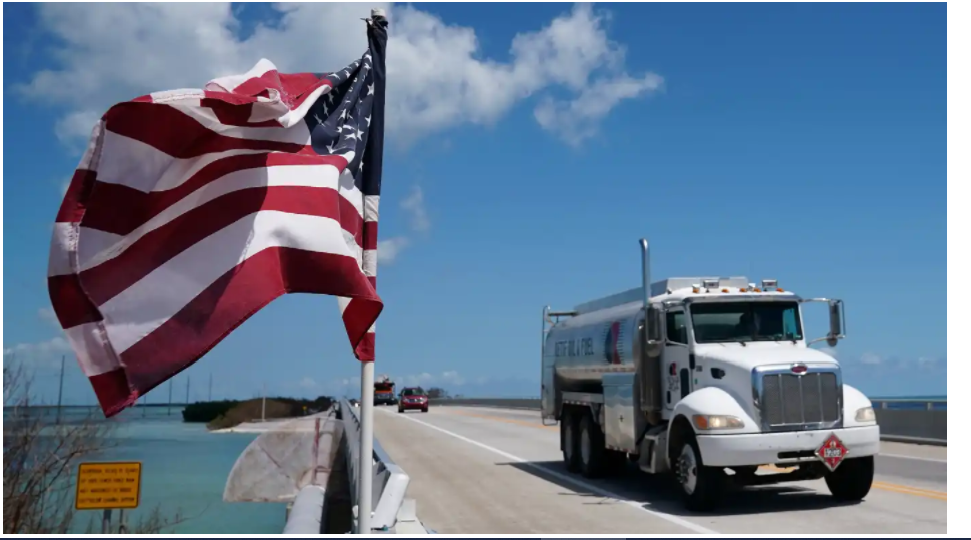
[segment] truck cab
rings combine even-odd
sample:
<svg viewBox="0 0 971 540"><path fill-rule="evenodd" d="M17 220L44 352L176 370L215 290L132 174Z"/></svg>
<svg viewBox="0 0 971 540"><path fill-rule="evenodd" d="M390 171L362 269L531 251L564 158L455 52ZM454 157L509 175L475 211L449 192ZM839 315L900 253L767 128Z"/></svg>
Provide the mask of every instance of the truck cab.
<svg viewBox="0 0 971 540"><path fill-rule="evenodd" d="M670 278L650 283L647 243L642 240L643 286L582 305L564 313L544 309L544 337L541 397L544 421L559 421L566 468L592 477L621 470L624 458L637 462L641 469L652 474L673 473L681 487L687 508L698 510L713 509L726 483L753 485L824 478L835 498L858 501L868 493L873 478L873 456L879 452L879 432L870 401L860 392L844 383L838 360L809 346L824 339L831 348L844 336L842 301L802 297L781 288L775 279L756 284L743 277ZM830 327L828 335L811 341L804 333L803 306L819 302L829 307ZM789 468L789 474L757 475L763 464Z"/></svg>

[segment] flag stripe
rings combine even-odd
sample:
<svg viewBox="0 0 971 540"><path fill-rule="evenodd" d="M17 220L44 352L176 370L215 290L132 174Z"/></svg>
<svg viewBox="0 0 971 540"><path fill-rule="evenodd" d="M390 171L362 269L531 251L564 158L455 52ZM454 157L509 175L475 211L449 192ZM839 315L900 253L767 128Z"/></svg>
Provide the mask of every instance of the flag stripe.
<svg viewBox="0 0 971 540"><path fill-rule="evenodd" d="M95 376L121 368L121 362L107 341L103 325L94 321L65 329L65 335L72 346L78 353L77 359L83 373L89 377Z"/></svg>
<svg viewBox="0 0 971 540"><path fill-rule="evenodd" d="M277 120L271 119L256 121L250 120L254 115L254 109L255 103L242 103L236 104L221 96L217 97L213 96L200 99L200 106L211 109L218 122L224 126L243 127L254 127L281 128L282 126Z"/></svg>
<svg viewBox="0 0 971 540"><path fill-rule="evenodd" d="M241 222L248 226L259 217L258 212L271 211L305 215L340 220L339 197L336 191L302 186L276 186L238 190L202 205L141 237L119 255L97 266L81 272L80 276L91 299L97 304L103 304L182 252L226 228Z"/></svg>
<svg viewBox="0 0 971 540"><path fill-rule="evenodd" d="M111 183L125 186L146 193L155 191L162 192L176 189L191 180L202 171L211 167L215 163L230 157L246 155L266 155L274 151L255 149L235 149L182 159L174 157L141 141L108 131L104 135L106 151L110 152L101 162L98 172L98 180L103 183ZM310 152L304 152L307 156L320 158L332 156L320 156ZM303 155L292 152L276 152L280 155Z"/></svg>
<svg viewBox="0 0 971 540"><path fill-rule="evenodd" d="M91 378L105 412L109 416L136 402L138 393L125 392L125 388L136 387L149 391L166 379L192 365L217 342L263 307L282 294L296 292L327 294L347 294L355 290L364 290L359 270L352 260L338 255L279 247L265 250L225 273L153 332L121 355L124 371L117 370ZM358 349L369 347L365 335L372 320L377 318L383 306L375 294L354 299L355 310L343 318L351 343L360 342ZM344 284L345 290L335 290L335 284Z"/></svg>
<svg viewBox="0 0 971 540"><path fill-rule="evenodd" d="M285 247L276 247L263 250L222 275L146 338L122 353L121 358L134 385L143 385L186 358L194 360L206 352L206 344L227 334L254 313L280 295L287 293L347 294L370 289L353 260L337 255ZM382 307L376 295L355 298L356 311L345 314L344 320L350 342L360 340ZM206 318L199 318L200 313L208 314Z"/></svg>
<svg viewBox="0 0 971 540"><path fill-rule="evenodd" d="M207 164L179 186L169 190L145 192L118 184L97 182L88 207L90 211L83 223L84 227L122 235L129 234L180 202L189 200L189 196L203 200L210 200L236 189L266 185L284 179L297 185L307 185L316 173L309 171L299 170L287 175L268 174L267 169L288 166L329 166L334 169L332 185L322 185L333 189L337 188L337 172L347 166L347 160L340 156L317 156L281 153L253 153L225 157ZM117 208L128 208L131 212L111 212ZM332 172L323 170L320 174L330 177Z"/></svg>
<svg viewBox="0 0 971 540"><path fill-rule="evenodd" d="M344 256L355 261L341 237L339 225L333 219L271 211L261 211L231 225L206 238L158 267L152 272L99 307L105 319L106 331L117 351L122 352L155 329L224 273L262 250L275 247L289 247Z"/></svg>
<svg viewBox="0 0 971 540"><path fill-rule="evenodd" d="M97 307L86 294L81 284L78 274L67 274L48 277L48 286L52 300L52 306L63 329L67 329L87 323L101 321L103 318Z"/></svg>
<svg viewBox="0 0 971 540"><path fill-rule="evenodd" d="M150 234L153 240L173 238L168 231L182 229L182 223L172 224L192 212L198 213L199 208L238 202L238 192L260 188L293 187L306 187L329 192L328 199L313 199L334 201L326 215L339 220L343 229L350 235L357 247L362 247L363 239L362 235L363 221L347 192L334 190L339 179L336 168L331 166L296 166L244 170L214 182L199 194L182 200L159 213L138 228L124 236L87 228L87 219L83 223L85 242L78 248L78 268L82 271L91 270L121 255ZM107 211L116 207L109 204L97 204ZM70 272L72 268L62 264L62 273ZM112 218L99 218L107 221Z"/></svg>
<svg viewBox="0 0 971 540"><path fill-rule="evenodd" d="M165 104L128 102L115 105L106 114L106 126L109 131L144 143L176 158L187 158L198 157L208 153L247 149L296 153L307 150L306 145L258 138L233 137L214 132L194 118L172 106ZM250 128L254 130L286 131L270 128ZM246 129L236 127L233 131ZM153 127L145 130L146 124Z"/></svg>

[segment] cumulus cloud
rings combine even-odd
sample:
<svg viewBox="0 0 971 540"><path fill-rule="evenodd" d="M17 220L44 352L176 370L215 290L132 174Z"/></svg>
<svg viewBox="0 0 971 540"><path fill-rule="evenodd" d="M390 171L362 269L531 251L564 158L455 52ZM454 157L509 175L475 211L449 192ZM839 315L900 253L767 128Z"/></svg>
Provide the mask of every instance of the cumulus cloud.
<svg viewBox="0 0 971 540"><path fill-rule="evenodd" d="M394 237L383 240L379 240L377 248L377 252L378 262L387 264L392 262L396 259L400 252L406 248L409 243L407 237Z"/></svg>
<svg viewBox="0 0 971 540"><path fill-rule="evenodd" d="M421 186L413 186L411 194L401 202L401 206L409 215L410 220L409 224L412 230L416 232L426 232L430 229L431 225L425 206L423 194Z"/></svg>
<svg viewBox="0 0 971 540"><path fill-rule="evenodd" d="M431 223L425 205L422 188L416 185L405 199L401 201L400 206L405 212L408 226L412 233L427 233L431 228ZM409 237L402 235L378 241L378 263L392 263L402 251L410 245L411 241Z"/></svg>
<svg viewBox="0 0 971 540"><path fill-rule="evenodd" d="M317 387L317 384L315 380L309 376L305 376L298 382L298 386L305 389L312 389Z"/></svg>
<svg viewBox="0 0 971 540"><path fill-rule="evenodd" d="M73 350L67 340L60 335L45 341L26 343L21 343L5 348L3 352L5 361L9 360L24 361L41 368L50 368L58 366L62 355L73 354Z"/></svg>
<svg viewBox="0 0 971 540"><path fill-rule="evenodd" d="M389 15L387 126L390 140L413 143L426 135L465 124L492 125L522 100L538 95L534 116L541 126L574 145L596 134L598 122L622 101L659 89L663 79L654 73L629 74L624 66L626 49L606 36L610 14L582 3L538 29L518 33L510 44L508 61L485 58L474 29L448 23L434 15L410 6L326 3L275 4L278 21L258 24L250 34L243 34L241 20L228 3L38 4L40 20L52 38L54 67L41 69L15 87L24 97L62 109L55 129L59 138L80 148L96 120L111 104L154 91L181 88L198 88L214 77L247 71L263 56L285 71L321 71L346 64L360 56L367 46L362 17L367 17L371 7L384 7ZM238 12L253 8L244 5Z"/></svg>

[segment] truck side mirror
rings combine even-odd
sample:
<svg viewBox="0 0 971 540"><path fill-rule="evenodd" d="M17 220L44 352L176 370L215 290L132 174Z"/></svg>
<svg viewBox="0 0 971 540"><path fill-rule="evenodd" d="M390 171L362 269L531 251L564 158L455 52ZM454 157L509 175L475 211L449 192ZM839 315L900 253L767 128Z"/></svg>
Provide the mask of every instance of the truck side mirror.
<svg viewBox="0 0 971 540"><path fill-rule="evenodd" d="M842 312L842 301L838 300L834 300L829 303L830 327L829 332L826 338L826 342L829 347L834 347L837 345L839 338L843 335Z"/></svg>

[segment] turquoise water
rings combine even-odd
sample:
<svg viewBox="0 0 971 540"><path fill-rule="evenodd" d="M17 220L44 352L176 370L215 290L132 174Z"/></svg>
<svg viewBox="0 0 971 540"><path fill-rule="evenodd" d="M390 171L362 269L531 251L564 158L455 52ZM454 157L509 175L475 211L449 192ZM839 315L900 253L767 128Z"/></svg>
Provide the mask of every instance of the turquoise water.
<svg viewBox="0 0 971 540"><path fill-rule="evenodd" d="M180 509L185 522L167 531L179 533L211 533L280 534L285 522L285 505L273 503L227 503L222 501L222 493L228 475L236 460L257 434L209 433L203 424L182 423L181 409L174 408L170 417L165 409L147 408L143 410L129 409L112 420L118 428L111 433L116 446L91 461L129 460L142 462L141 502L138 509L126 511L126 520L132 527L140 516L148 514L157 504L165 516L170 516ZM80 511L72 528L82 533L92 518L100 525L101 511ZM67 422L86 414L89 410L71 408L62 413Z"/></svg>

